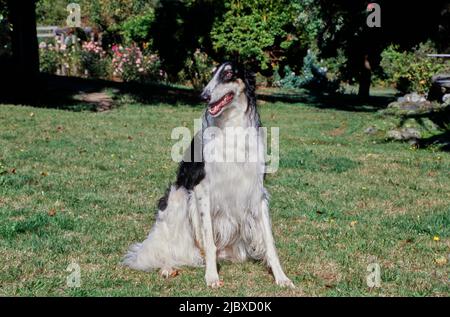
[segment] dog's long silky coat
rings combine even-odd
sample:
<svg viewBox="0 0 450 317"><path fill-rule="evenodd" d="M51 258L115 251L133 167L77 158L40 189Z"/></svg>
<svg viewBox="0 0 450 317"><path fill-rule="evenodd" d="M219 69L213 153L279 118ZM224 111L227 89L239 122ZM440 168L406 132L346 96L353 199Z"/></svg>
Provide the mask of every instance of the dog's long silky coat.
<svg viewBox="0 0 450 317"><path fill-rule="evenodd" d="M292 287L294 286L282 269L274 244L269 213L269 196L263 184L265 168L264 156L266 149L263 135L259 132L257 136L258 147L257 161L239 162L213 162L205 160L195 161L194 157L197 151L203 151L207 145L220 153L226 152L226 143L223 139L226 134L227 127L241 128L260 127L259 115L256 108L255 84L254 75L230 63L223 63L215 72L212 79L202 92L202 98L209 103L203 117L203 131L209 127L217 127L223 132L220 137L208 138L202 132L196 135L200 149L193 141L187 155L191 157L181 162L176 181L159 202L157 219L146 240L141 243L132 245L124 260L124 264L134 269L145 270L160 269L161 274L166 277L172 274L176 268L183 266L206 266L205 280L208 286L217 287L222 286L217 269L217 259L225 259L233 261L243 261L250 258L265 261L270 268L278 285ZM248 152L249 148L245 146L234 150Z"/></svg>

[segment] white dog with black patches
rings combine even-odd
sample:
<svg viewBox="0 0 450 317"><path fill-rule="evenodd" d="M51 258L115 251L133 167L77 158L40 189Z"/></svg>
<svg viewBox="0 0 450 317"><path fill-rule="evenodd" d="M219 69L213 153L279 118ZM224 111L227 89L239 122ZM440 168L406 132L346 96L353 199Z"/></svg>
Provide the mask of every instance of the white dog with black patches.
<svg viewBox="0 0 450 317"><path fill-rule="evenodd" d="M157 219L146 240L131 247L124 260L124 264L132 268L146 271L158 268L164 277L172 276L180 266L206 266L205 280L209 287L220 287L223 283L219 278L217 267L217 260L244 261L248 259L263 260L270 268L278 285L290 287L295 287L281 267L275 246L271 228L268 194L263 184L265 171L265 150L264 134L257 132L257 160L239 161L226 161L226 153L231 150L246 157L254 150L245 143L228 150L229 143L224 140L230 128L260 128L260 121L256 106L255 86L254 75L229 63L223 63L215 72L212 79L204 89L201 96L209 104L203 116L202 132L212 127L219 129L222 133L216 135L204 133L197 134L180 165L176 181L159 202ZM224 160L208 160L204 158L206 148L212 149L216 156L224 158Z"/></svg>

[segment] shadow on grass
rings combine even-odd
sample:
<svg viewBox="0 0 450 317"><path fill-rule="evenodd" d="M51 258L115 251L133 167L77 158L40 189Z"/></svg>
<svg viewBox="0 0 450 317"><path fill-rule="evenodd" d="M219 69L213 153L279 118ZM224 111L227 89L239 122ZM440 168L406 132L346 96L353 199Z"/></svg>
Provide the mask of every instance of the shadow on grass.
<svg viewBox="0 0 450 317"><path fill-rule="evenodd" d="M164 103L172 105L185 104L193 106L200 104L199 94L192 89L159 84L122 83L104 80L90 79L75 77L67 77L44 74L40 74L38 80L32 85L23 86L19 84L11 85L6 92L0 95L0 103L11 104L26 105L45 108L53 108L74 111L99 111L99 104L103 101L98 101L93 98L83 98L83 96L111 91L110 98L112 103L114 103L114 99L122 95L131 95L136 102L140 102L148 105Z"/></svg>
<svg viewBox="0 0 450 317"><path fill-rule="evenodd" d="M79 99L78 96L112 90L112 98L122 95L129 95L135 100L146 105L151 105L163 103L173 105L183 104L193 106L201 104L199 97L199 91L190 88L159 84L122 83L104 80L98 80L73 77L66 77L44 74L40 74L38 80L27 88L19 84L9 86L6 93L0 94L0 103L21 104L39 107L53 108L76 111L86 110L91 111L98 111L99 105L96 101ZM259 100L270 102L297 103L304 103L318 108L360 112L373 112L386 107L394 96L373 96L367 99L360 99L356 95L344 94L327 95L316 91L309 91L303 90L299 91L279 92L260 90L257 96Z"/></svg>
<svg viewBox="0 0 450 317"><path fill-rule="evenodd" d="M202 103L199 98L199 91L190 88L159 84L124 83L102 80L97 80L74 77L66 77L44 74L40 74L38 80L29 85L17 81L0 85L4 91L0 95L0 103L9 104L28 105L38 107L59 109L73 111L100 111L107 110L113 106L121 95L129 95L137 102L147 105L167 104L175 106L180 105L198 106ZM396 97L392 94L378 95L363 99L351 94L321 94L320 92L303 90L279 91L260 89L257 95L258 100L269 102L296 103L302 103L322 109L332 109L356 112L375 112L386 107ZM450 124L450 111L448 110L444 113L430 113L410 116L403 119L414 118L419 124L427 118L434 122L443 132L434 136L420 140L419 146L423 148L436 145L443 150L450 151L450 132L448 128ZM102 99L90 98L79 98L79 96L102 93L108 96L108 90L111 90L110 96Z"/></svg>
<svg viewBox="0 0 450 317"><path fill-rule="evenodd" d="M416 114L404 115L401 119L400 126L404 126L408 119L412 119L416 121L420 126L426 129L426 119L430 120L441 132L429 137L420 139L418 142L419 148L427 148L431 146L437 146L440 150L445 151L450 151L450 105L438 111L432 111L424 113Z"/></svg>
<svg viewBox="0 0 450 317"><path fill-rule="evenodd" d="M419 143L419 147L425 148L431 146L438 146L440 150L447 152L450 152L450 131L445 131L441 133L428 138L421 139Z"/></svg>
<svg viewBox="0 0 450 317"><path fill-rule="evenodd" d="M316 91L309 91L303 94L281 93L269 93L271 94L261 93L258 94L258 99L270 102L297 103L305 103L311 106L324 109L333 109L345 111L360 112L374 112L386 108L388 104L394 100L394 96L387 95L385 96L371 96L368 98L361 98L356 95L348 94L322 94Z"/></svg>

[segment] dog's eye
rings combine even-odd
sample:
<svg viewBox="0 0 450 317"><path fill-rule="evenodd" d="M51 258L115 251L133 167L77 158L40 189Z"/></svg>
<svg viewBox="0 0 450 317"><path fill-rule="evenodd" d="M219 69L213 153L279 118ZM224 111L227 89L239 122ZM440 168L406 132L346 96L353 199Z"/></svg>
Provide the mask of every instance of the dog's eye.
<svg viewBox="0 0 450 317"><path fill-rule="evenodd" d="M233 75L233 71L231 70L226 70L223 75L224 79L228 80L232 79Z"/></svg>

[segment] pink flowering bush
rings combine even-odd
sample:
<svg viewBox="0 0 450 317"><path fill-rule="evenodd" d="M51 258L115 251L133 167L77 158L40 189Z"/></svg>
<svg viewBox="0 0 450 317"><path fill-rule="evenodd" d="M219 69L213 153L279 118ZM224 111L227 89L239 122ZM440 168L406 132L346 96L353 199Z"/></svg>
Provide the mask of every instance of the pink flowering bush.
<svg viewBox="0 0 450 317"><path fill-rule="evenodd" d="M106 53L98 42L90 41L83 43L80 52L80 57L81 71L86 75L90 77L99 78L108 78L110 61Z"/></svg>
<svg viewBox="0 0 450 317"><path fill-rule="evenodd" d="M40 64L40 71L48 73L69 76L80 76L89 75L93 77L98 77L98 71L93 71L93 69L97 67L96 62L101 61L100 55L95 52L90 52L84 45L80 46L79 44L67 46L61 39L60 37L56 37L53 41L46 42L42 42L39 44ZM107 76L107 70L105 72Z"/></svg>
<svg viewBox="0 0 450 317"><path fill-rule="evenodd" d="M90 41L88 42L84 42L82 45L82 47L83 51L91 53L102 56L104 56L105 52L104 53L103 49L99 43L94 41Z"/></svg>
<svg viewBox="0 0 450 317"><path fill-rule="evenodd" d="M160 68L161 64L159 58L156 54L144 53L138 46L134 45L128 47L124 47L116 45L112 46L110 50L104 50L99 42L89 41L66 45L58 37L49 43L43 42L39 43L40 63L41 72L71 76L77 76L94 78L117 79L125 81L150 82L154 82L164 80L166 75Z"/></svg>
<svg viewBox="0 0 450 317"><path fill-rule="evenodd" d="M165 76L164 72L159 69L161 64L159 58L156 54L144 54L139 47L135 46L124 47L115 45L112 48L113 57L112 62L113 76L118 77L127 82L131 81L144 82L161 81Z"/></svg>
<svg viewBox="0 0 450 317"><path fill-rule="evenodd" d="M44 73L56 74L61 63L61 57L59 53L59 52L54 49L52 44L48 45L44 41L39 44L40 69L40 71Z"/></svg>

